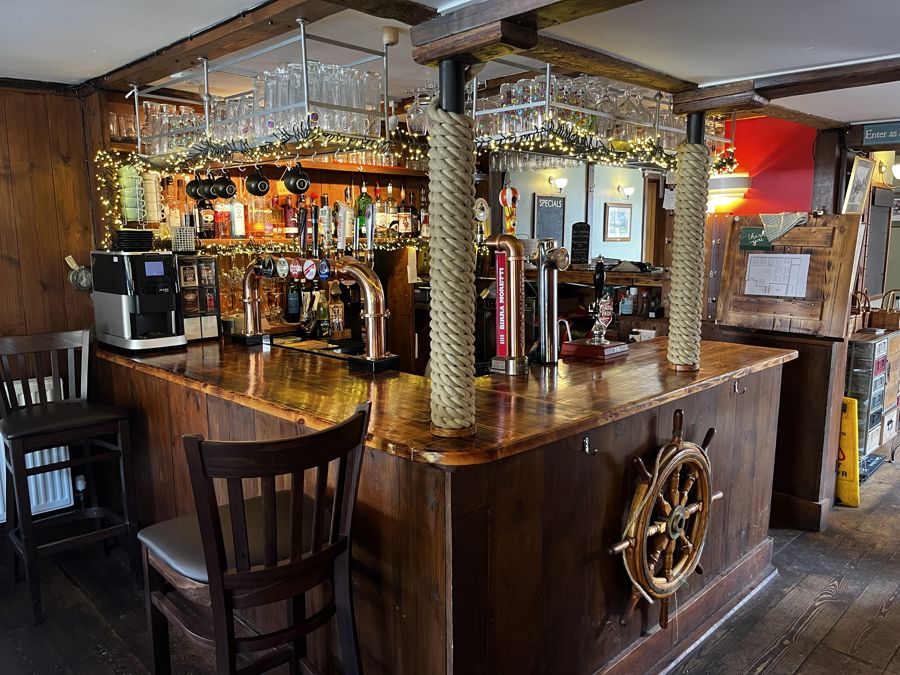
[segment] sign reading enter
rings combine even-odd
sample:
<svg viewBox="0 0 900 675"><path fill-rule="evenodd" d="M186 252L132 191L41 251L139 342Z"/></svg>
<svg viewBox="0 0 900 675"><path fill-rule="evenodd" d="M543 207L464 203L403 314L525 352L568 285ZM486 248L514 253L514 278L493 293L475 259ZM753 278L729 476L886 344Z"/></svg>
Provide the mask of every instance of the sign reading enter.
<svg viewBox="0 0 900 675"><path fill-rule="evenodd" d="M863 145L881 145L895 143L900 143L900 121L892 122L863 125Z"/></svg>

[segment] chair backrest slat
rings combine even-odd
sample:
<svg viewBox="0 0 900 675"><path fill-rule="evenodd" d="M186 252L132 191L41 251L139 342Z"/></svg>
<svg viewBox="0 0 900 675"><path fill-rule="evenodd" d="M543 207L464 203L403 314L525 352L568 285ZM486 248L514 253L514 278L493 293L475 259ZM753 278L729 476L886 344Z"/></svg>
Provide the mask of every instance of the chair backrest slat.
<svg viewBox="0 0 900 675"><path fill-rule="evenodd" d="M249 570L250 566L249 546L242 480L233 478L227 480L227 484L229 500L229 508L233 538L235 564L237 569L243 571Z"/></svg>
<svg viewBox="0 0 900 675"><path fill-rule="evenodd" d="M50 350L51 373L53 398L55 400L62 400L63 396L60 387L59 352L59 350Z"/></svg>
<svg viewBox="0 0 900 675"><path fill-rule="evenodd" d="M291 508L290 539L291 543L290 556L290 561L299 561L303 553L302 538L304 523L304 472L300 471L291 473Z"/></svg>
<svg viewBox="0 0 900 675"><path fill-rule="evenodd" d="M46 381L45 372L43 368L44 359L42 354L31 352L32 367L38 394L38 399L41 404L46 404L48 400L46 388Z"/></svg>
<svg viewBox="0 0 900 675"><path fill-rule="evenodd" d="M204 441L200 436L185 436L184 442L199 521L214 607L247 607L289 599L303 593L331 576L335 557L347 549L370 409L369 403L358 407L354 416L329 429L283 440L254 442ZM230 515L230 522L218 516L213 479L225 479L229 503L221 509ZM260 497L245 501L242 483L246 479L259 479ZM276 492L276 476L290 476L291 487L288 493ZM311 498L305 494L305 472L315 469ZM279 530L290 535L289 550L278 550ZM329 468L334 465L334 495L329 499L328 490ZM230 528L233 551L226 551L226 528ZM262 524L256 521L257 513L261 514ZM249 538L248 527L254 528Z"/></svg>
<svg viewBox="0 0 900 675"><path fill-rule="evenodd" d="M76 386L75 349L69 349L66 351L67 357L68 390L66 398L71 399L79 398L78 397Z"/></svg>
<svg viewBox="0 0 900 675"><path fill-rule="evenodd" d="M18 369L17 378L20 383L25 407L30 407L34 405L32 398L29 380L29 373L26 364L25 353L18 353L16 358Z"/></svg>
<svg viewBox="0 0 900 675"><path fill-rule="evenodd" d="M260 481L261 489L264 544L264 566L269 567L276 565L278 560L277 543L277 525L275 483L275 476L263 476Z"/></svg>
<svg viewBox="0 0 900 675"><path fill-rule="evenodd" d="M312 531L311 540L311 551L316 552L321 550L324 543L324 529L325 493L327 485L328 471L328 464L317 466L313 500L314 498Z"/></svg>
<svg viewBox="0 0 900 675"><path fill-rule="evenodd" d="M19 406L15 392L14 379L8 357L5 353L0 356L0 379L2 379L2 391L0 391L0 399L2 399L3 409L3 414L5 415L17 409Z"/></svg>

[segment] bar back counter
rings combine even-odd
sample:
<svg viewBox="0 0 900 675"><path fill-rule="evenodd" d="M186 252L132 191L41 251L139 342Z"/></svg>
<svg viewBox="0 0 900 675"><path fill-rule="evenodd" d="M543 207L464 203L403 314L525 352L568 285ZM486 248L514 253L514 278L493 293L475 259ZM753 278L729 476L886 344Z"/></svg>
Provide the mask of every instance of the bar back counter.
<svg viewBox="0 0 900 675"><path fill-rule="evenodd" d="M225 440L278 438L328 426L350 415L359 403L371 399L373 406L356 516L353 549L357 618L365 673L424 674L648 672L673 658L773 574L768 528L782 364L796 357L795 351L711 342L702 342L702 368L695 373L676 373L666 367L666 338L633 345L629 356L614 362L563 361L555 369L533 366L527 379L493 375L477 378L478 433L468 438L438 438L429 432L429 379L400 373L352 374L341 361L269 346L247 348L219 342L193 345L174 352L136 356L100 351L94 376L104 399L132 410L139 517L144 525L194 510L181 436L190 432ZM701 574L693 574L672 600L668 629L658 628L658 604L644 604L625 626L619 622L632 588L620 558L607 550L619 540L638 477L635 457L652 467L657 450L671 438L674 410L684 410L684 438L699 443L709 426L718 431L709 450L712 488L725 494L711 505ZM311 645L312 659L327 671L336 668L341 657L332 634ZM263 625L284 620L283 608L247 617Z"/></svg>

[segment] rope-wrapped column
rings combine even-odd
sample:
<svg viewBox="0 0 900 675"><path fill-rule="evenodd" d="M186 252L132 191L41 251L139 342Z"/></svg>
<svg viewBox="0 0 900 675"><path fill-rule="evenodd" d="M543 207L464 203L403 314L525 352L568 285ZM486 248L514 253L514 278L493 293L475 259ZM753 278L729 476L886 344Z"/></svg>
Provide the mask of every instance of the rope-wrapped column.
<svg viewBox="0 0 900 675"><path fill-rule="evenodd" d="M677 154L676 202L673 238L673 252L671 282L668 360L673 369L691 371L699 369L702 308L703 302L703 278L705 267L705 224L708 189L708 170L709 154L701 136L699 143L686 140L678 146Z"/></svg>
<svg viewBox="0 0 900 675"><path fill-rule="evenodd" d="M443 109L436 98L428 109L430 143L429 158L430 250L431 324L431 433L443 436L467 435L475 432L474 335L475 307L475 258L473 214L475 194L474 181L475 159L474 134L471 119L464 114Z"/></svg>

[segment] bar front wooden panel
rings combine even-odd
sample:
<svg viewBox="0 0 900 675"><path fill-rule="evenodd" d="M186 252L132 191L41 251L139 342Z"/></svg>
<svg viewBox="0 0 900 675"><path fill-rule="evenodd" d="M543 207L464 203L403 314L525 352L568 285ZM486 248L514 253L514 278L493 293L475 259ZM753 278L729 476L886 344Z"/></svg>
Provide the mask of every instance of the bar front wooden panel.
<svg viewBox="0 0 900 675"><path fill-rule="evenodd" d="M500 411L485 407L483 434L494 447L457 439L455 451L442 439L424 440L418 420L427 408L427 379L401 375L351 376L324 358L299 356L283 350L256 352L209 344L179 352L128 359L104 353L96 360L98 389L104 397L132 409L141 520L150 522L193 510L180 436L197 432L224 440L286 436L321 425L308 411L339 418L356 397L371 397L375 408L354 525L355 597L366 673L592 673L604 668L623 673L647 672L673 648L722 614L729 602L770 572L771 543L767 536L781 361L791 353L709 343L706 376L716 375L706 386L677 387L679 376L662 368L626 387L622 364L562 364L551 378L543 368L524 381L479 379L479 400L506 404ZM623 520L635 483L634 456L651 463L659 446L669 440L674 409L685 410L686 437L699 442L709 425L718 429L710 451L713 488L726 496L713 504L702 569L677 596L669 629L641 636L656 623L658 605L639 612L625 628L617 623L630 588L622 563L606 549L621 537ZM332 627L310 645L314 660L329 672L339 671L340 654ZM644 344L633 354L632 372L654 368L658 345ZM251 621L273 627L283 621L283 607L250 615ZM572 412L611 406L628 411L628 415L609 410L584 418ZM229 373L221 360L224 351L235 360ZM330 375L330 395L315 386ZM583 452L584 437L597 454Z"/></svg>
<svg viewBox="0 0 900 675"><path fill-rule="evenodd" d="M89 296L74 290L66 281L65 256L71 254L82 264L88 264L92 241L92 207L80 101L74 96L0 88L0 288L0 335L18 335L88 327L93 323Z"/></svg>

